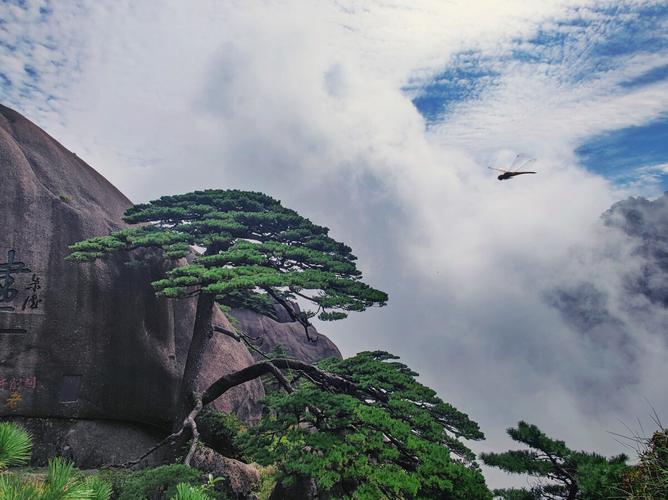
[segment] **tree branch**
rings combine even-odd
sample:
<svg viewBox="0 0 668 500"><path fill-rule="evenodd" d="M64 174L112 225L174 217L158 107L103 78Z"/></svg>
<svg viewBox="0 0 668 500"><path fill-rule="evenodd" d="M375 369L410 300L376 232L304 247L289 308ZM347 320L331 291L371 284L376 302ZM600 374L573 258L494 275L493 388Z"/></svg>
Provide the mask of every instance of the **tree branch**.
<svg viewBox="0 0 668 500"><path fill-rule="evenodd" d="M183 427L189 426L192 432L191 444L187 455L184 461L185 465L189 466L196 449L199 438L199 434L195 419L203 408L202 395L196 392L193 396L195 400L195 406L188 415L184 422Z"/></svg>
<svg viewBox="0 0 668 500"><path fill-rule="evenodd" d="M294 310L290 304L278 294L274 291L272 287L262 287L270 296L284 308L293 321L299 322L304 328L307 339L310 342L315 342L317 339L312 338L309 333L308 329L311 325L309 321L304 319L294 312Z"/></svg>
<svg viewBox="0 0 668 500"><path fill-rule="evenodd" d="M227 329L219 325L213 325L213 331L217 332L222 333L230 337L239 342L242 340L241 336L236 332Z"/></svg>
<svg viewBox="0 0 668 500"><path fill-rule="evenodd" d="M352 395L358 394L358 388L354 383L344 378L324 371L313 365L292 359L282 358L277 358L270 361L264 361L256 363L236 372L222 376L208 387L203 393L202 400L204 405L211 403L231 388L252 380L268 373L275 374L274 368L289 369L302 372L310 376L317 384L336 388L340 392Z"/></svg>

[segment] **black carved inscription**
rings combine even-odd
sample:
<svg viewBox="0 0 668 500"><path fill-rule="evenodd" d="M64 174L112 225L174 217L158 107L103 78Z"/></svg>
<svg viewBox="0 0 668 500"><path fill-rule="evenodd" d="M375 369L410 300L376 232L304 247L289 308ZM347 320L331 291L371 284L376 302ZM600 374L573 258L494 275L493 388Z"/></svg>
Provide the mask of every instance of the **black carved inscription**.
<svg viewBox="0 0 668 500"><path fill-rule="evenodd" d="M27 330L22 328L0 328L0 334L23 334L27 333Z"/></svg>
<svg viewBox="0 0 668 500"><path fill-rule="evenodd" d="M40 278L35 274L33 274L30 285L25 289L29 291L30 295L27 296L24 301L22 306L22 310L26 310L26 308L33 309L37 309L42 301L42 299L38 297L37 291L41 289Z"/></svg>
<svg viewBox="0 0 668 500"><path fill-rule="evenodd" d="M7 263L0 263L0 304L5 303L11 303L18 293L17 289L12 287L15 281L14 275L20 273L28 273L32 271L22 262L16 261L16 254L15 250L8 250ZM14 311L14 306L3 306L1 306L1 311Z"/></svg>

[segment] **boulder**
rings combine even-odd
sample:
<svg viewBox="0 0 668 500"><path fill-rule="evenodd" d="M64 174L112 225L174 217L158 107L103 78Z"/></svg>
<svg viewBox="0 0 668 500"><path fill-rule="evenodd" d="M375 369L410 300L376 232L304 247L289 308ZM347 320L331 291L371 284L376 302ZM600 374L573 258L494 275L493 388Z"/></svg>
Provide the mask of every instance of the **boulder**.
<svg viewBox="0 0 668 500"><path fill-rule="evenodd" d="M0 417L22 416L131 422L167 429L170 425L192 330L194 311L194 300L167 300L156 297L150 283L164 276L165 264L155 253L135 252L115 255L107 259L85 264L65 261L69 244L92 236L104 235L125 226L120 217L131 202L96 171L18 113L0 105L0 292ZM244 345L229 338L217 338L206 359L203 382L221 373L241 369L254 361ZM240 417L251 421L259 415L258 400L264 395L260 381L254 381L224 396L216 405L227 411L237 411Z"/></svg>
<svg viewBox="0 0 668 500"><path fill-rule="evenodd" d="M72 460L81 468L86 469L97 468L104 465L116 465L126 463L137 459L164 437L164 432L156 428L124 421L12 417L6 417L10 420L24 428L31 434L33 443L31 463L36 466L45 466L49 458L59 456ZM145 466L158 466L162 461L163 456L160 451L149 456L141 463Z"/></svg>
<svg viewBox="0 0 668 500"><path fill-rule="evenodd" d="M192 461L192 466L206 473L211 474L214 478L219 477L225 478L225 486L228 493L233 499L249 499L255 497L253 492L259 484L262 476L256 467L230 458L225 457L209 448L203 447L199 447L194 454Z"/></svg>
<svg viewBox="0 0 668 500"><path fill-rule="evenodd" d="M210 347L205 355L202 368L197 383L200 388L206 388L221 376L245 367L255 362L244 344L222 333L215 333L210 342ZM230 389L222 396L210 405L215 409L227 413L235 413L242 420L249 423L254 423L262 416L259 402L264 396L264 388L259 378ZM226 316L216 307L212 322L229 330L235 330Z"/></svg>
<svg viewBox="0 0 668 500"><path fill-rule="evenodd" d="M340 351L332 341L313 327L309 328L309 335L317 340L313 342L308 340L303 327L300 323L292 321L282 308L277 308L278 321L266 316L259 315L250 310L238 309L232 309L231 316L236 320L235 324L241 331L254 339L258 349L265 353L269 352L280 346L286 351L289 356L304 362L313 363L329 357L342 358ZM256 353L252 353L257 360L260 356Z"/></svg>

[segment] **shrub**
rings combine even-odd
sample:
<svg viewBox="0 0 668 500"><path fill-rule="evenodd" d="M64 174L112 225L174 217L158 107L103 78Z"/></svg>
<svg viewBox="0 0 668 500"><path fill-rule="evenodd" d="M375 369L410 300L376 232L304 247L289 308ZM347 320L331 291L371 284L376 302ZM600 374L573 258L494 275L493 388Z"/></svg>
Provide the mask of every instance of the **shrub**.
<svg viewBox="0 0 668 500"><path fill-rule="evenodd" d="M639 463L626 473L623 479L623 489L630 499L660 500L668 498L668 429L664 429L654 433L650 439L636 439L640 446L639 455Z"/></svg>
<svg viewBox="0 0 668 500"><path fill-rule="evenodd" d="M56 458L49 460L46 478L42 479L25 479L14 473L3 472L4 468L25 464L30 458L32 445L30 435L24 430L12 423L0 423L0 473L0 499L29 500L109 500L111 493L111 486L98 477L94 476L85 477L69 462L60 458Z"/></svg>
<svg viewBox="0 0 668 500"><path fill-rule="evenodd" d="M0 499L23 500L109 500L112 491L110 485L96 476L85 477L69 462L60 458L56 458L49 461L46 479L25 479L14 473L8 473L0 474Z"/></svg>
<svg viewBox="0 0 668 500"><path fill-rule="evenodd" d="M186 483L179 483L176 487L176 495L169 500L210 500L210 498L204 491L203 487L197 487L190 485Z"/></svg>
<svg viewBox="0 0 668 500"><path fill-rule="evenodd" d="M204 410L199 416L197 420L198 428L201 434L202 441L209 447L227 457L239 459L241 455L241 451L235 443L237 437L244 427L243 423L234 415L212 410Z"/></svg>
<svg viewBox="0 0 668 500"><path fill-rule="evenodd" d="M108 467L108 468L99 469L97 475L103 480L111 485L113 498L117 498L122 491L128 478L135 473L129 469Z"/></svg>
<svg viewBox="0 0 668 500"><path fill-rule="evenodd" d="M31 454L31 439L29 433L11 422L0 423L0 472L8 467L23 465L29 461Z"/></svg>
<svg viewBox="0 0 668 500"><path fill-rule="evenodd" d="M185 483L193 485L197 485L201 484L202 475L200 471L181 464L172 464L155 468L142 470L129 475L125 480L118 498L120 500L159 500L168 499L176 495L176 488L179 483Z"/></svg>

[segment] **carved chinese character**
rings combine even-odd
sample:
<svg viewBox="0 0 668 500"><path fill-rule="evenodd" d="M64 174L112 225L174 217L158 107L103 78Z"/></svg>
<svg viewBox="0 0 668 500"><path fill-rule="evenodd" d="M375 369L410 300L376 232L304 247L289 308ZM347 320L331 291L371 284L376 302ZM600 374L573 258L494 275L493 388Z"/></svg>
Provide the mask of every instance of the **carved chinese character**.
<svg viewBox="0 0 668 500"><path fill-rule="evenodd" d="M34 293L36 293L41 287L40 283L40 279L37 275L37 274L33 273L30 284L24 289L29 290L30 290Z"/></svg>
<svg viewBox="0 0 668 500"><path fill-rule="evenodd" d="M28 389L35 389L36 387L36 377L34 376L32 377L27 377L23 378L23 386Z"/></svg>
<svg viewBox="0 0 668 500"><path fill-rule="evenodd" d="M30 284L24 289L31 291L32 293L31 295L27 296L22 305L22 310L26 311L26 308L33 309L37 309L42 301L37 294L37 290L40 290L42 288L40 284L40 279L37 275L33 273Z"/></svg>
<svg viewBox="0 0 668 500"><path fill-rule="evenodd" d="M40 306L39 305L43 300L39 298L36 294L32 294L25 299L22 306L22 310L26 310L26 308L31 309L36 309Z"/></svg>
<svg viewBox="0 0 668 500"><path fill-rule="evenodd" d="M25 266L24 262L15 261L16 255L15 250L8 250L7 263L0 263L0 303L11 303L17 295L18 290L11 287L15 281L14 274L31 272L31 270ZM0 306L0 310L9 311L14 311L14 306Z"/></svg>
<svg viewBox="0 0 668 500"><path fill-rule="evenodd" d="M12 410L13 410L17 409L18 405L22 399L22 397L20 393L16 392L11 392L5 403L5 406Z"/></svg>

